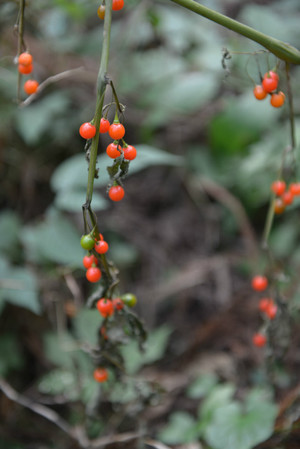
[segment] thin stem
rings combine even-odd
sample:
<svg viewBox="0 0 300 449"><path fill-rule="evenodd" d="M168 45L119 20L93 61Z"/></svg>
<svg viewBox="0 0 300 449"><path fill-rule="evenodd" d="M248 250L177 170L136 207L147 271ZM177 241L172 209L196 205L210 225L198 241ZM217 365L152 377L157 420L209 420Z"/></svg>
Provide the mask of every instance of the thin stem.
<svg viewBox="0 0 300 449"><path fill-rule="evenodd" d="M287 62L285 67L286 69L287 89L288 100L289 106L290 129L291 143L291 145L293 153L293 158L294 156L294 150L296 146L295 127L294 111L293 102L293 98L291 85L290 72L290 66Z"/></svg>
<svg viewBox="0 0 300 449"><path fill-rule="evenodd" d="M300 64L300 51L296 48L288 44L267 35L239 22L213 10L202 5L193 0L170 0L198 14L223 26L260 44L280 59L293 64Z"/></svg>
<svg viewBox="0 0 300 449"><path fill-rule="evenodd" d="M268 241L274 219L274 213L275 215L274 209L274 205L275 195L273 194L270 201L267 217L264 230L262 241L262 247L264 250L268 250Z"/></svg>
<svg viewBox="0 0 300 449"><path fill-rule="evenodd" d="M18 20L18 52L17 50L18 57L21 54L23 45L24 23L24 22L25 0L20 0L20 4ZM21 76L22 76L20 72L18 72L17 89L17 102L20 103L21 101Z"/></svg>

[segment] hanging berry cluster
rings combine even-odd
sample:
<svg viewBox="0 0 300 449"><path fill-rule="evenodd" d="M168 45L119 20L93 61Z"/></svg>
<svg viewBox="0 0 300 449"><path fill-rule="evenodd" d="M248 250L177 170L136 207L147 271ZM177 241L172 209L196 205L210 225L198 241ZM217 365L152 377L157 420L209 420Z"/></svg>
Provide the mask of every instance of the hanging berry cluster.
<svg viewBox="0 0 300 449"><path fill-rule="evenodd" d="M20 74L25 75L31 74L33 70L33 58L32 56L28 51L21 53L18 58L18 70ZM39 85L39 84L35 79L30 79L25 82L23 87L25 92L27 95L31 95L37 92Z"/></svg>
<svg viewBox="0 0 300 449"><path fill-rule="evenodd" d="M274 210L275 214L282 214L285 210L285 208L293 203L295 197L300 195L300 182L295 182L290 184L288 189L285 180L275 180L271 185L271 190L276 196L274 200Z"/></svg>
<svg viewBox="0 0 300 449"><path fill-rule="evenodd" d="M278 90L279 79L279 75L274 71L270 71L266 72L262 80L261 84L255 86L253 91L254 95L257 100L261 100L265 99L270 94L270 103L273 107L278 108L284 105L285 99L285 94L281 91Z"/></svg>

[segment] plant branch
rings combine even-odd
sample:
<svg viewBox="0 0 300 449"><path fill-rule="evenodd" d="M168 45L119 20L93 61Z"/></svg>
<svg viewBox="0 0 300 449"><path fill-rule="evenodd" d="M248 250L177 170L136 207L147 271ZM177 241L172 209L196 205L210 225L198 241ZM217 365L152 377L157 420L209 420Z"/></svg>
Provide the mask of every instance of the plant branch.
<svg viewBox="0 0 300 449"><path fill-rule="evenodd" d="M200 4L193 0L170 0L175 3L223 26L258 43L275 55L276 57L289 63L300 64L300 51L296 48L287 43L281 41L256 30L251 27L241 23L222 14Z"/></svg>
<svg viewBox="0 0 300 449"><path fill-rule="evenodd" d="M18 19L18 46L17 57L21 54L24 43L23 39L24 29L24 18L25 4L25 0L20 0L19 14ZM22 76L20 72L18 72L17 91L17 100L19 104L21 101L21 76Z"/></svg>

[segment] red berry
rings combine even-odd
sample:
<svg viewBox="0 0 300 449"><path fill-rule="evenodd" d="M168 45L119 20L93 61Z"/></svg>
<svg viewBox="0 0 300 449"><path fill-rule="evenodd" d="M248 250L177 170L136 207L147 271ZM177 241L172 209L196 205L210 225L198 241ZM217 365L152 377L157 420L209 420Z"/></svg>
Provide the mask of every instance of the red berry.
<svg viewBox="0 0 300 449"><path fill-rule="evenodd" d="M87 256L87 255L83 257L83 266L87 269L91 267L92 267L93 264L98 265L98 261L97 258L93 255L91 255Z"/></svg>
<svg viewBox="0 0 300 449"><path fill-rule="evenodd" d="M285 209L285 203L284 203L282 198L276 198L274 202L274 210L275 214L279 215L283 213Z"/></svg>
<svg viewBox="0 0 300 449"><path fill-rule="evenodd" d="M119 122L115 123L111 124L108 131L111 138L115 140L118 140L123 138L125 134L125 130L124 126L120 123Z"/></svg>
<svg viewBox="0 0 300 449"><path fill-rule="evenodd" d="M282 198L283 201L285 205L289 205L293 203L294 196L292 192L289 190L285 192L284 192L281 198Z"/></svg>
<svg viewBox="0 0 300 449"><path fill-rule="evenodd" d="M118 185L114 186L113 186L109 189L109 193L108 193L111 200L117 202L122 200L125 194L125 192L122 186Z"/></svg>
<svg viewBox="0 0 300 449"><path fill-rule="evenodd" d="M24 84L24 91L29 95L34 94L37 90L39 86L39 83L35 80L27 80Z"/></svg>
<svg viewBox="0 0 300 449"><path fill-rule="evenodd" d="M277 72L273 71L269 70L271 71L266 72L264 76L264 78L268 78L270 77L274 79L278 82L279 80L279 74L278 76Z"/></svg>
<svg viewBox="0 0 300 449"><path fill-rule="evenodd" d="M102 4L102 6L101 4L97 10L98 17L102 20L104 19L105 15L105 5Z"/></svg>
<svg viewBox="0 0 300 449"><path fill-rule="evenodd" d="M137 151L135 147L131 145L128 145L123 148L124 159L129 160L134 160L136 158L137 152Z"/></svg>
<svg viewBox="0 0 300 449"><path fill-rule="evenodd" d="M270 103L273 107L277 108L282 107L285 101L285 94L281 91L277 92L279 93L274 93L272 94L270 99Z"/></svg>
<svg viewBox="0 0 300 449"><path fill-rule="evenodd" d="M97 305L96 305L99 312L104 318L111 316L114 312L114 308L113 304L111 300L106 298L100 298L102 299L98 300Z"/></svg>
<svg viewBox="0 0 300 449"><path fill-rule="evenodd" d="M108 377L108 373L106 369L105 368L97 367L99 368L95 369L93 376L96 381L101 383L107 381Z"/></svg>
<svg viewBox="0 0 300 449"><path fill-rule="evenodd" d="M254 345L258 347L263 347L266 343L267 340L265 335L264 335L260 333L256 333L255 335L254 333L252 340Z"/></svg>
<svg viewBox="0 0 300 449"><path fill-rule="evenodd" d="M286 183L284 181L280 180L275 180L271 185L271 189L275 194L279 196L283 194L286 188Z"/></svg>
<svg viewBox="0 0 300 449"><path fill-rule="evenodd" d="M106 151L107 154L110 158L115 159L119 157L122 153L122 149L120 145L115 144L117 143L112 143L107 146Z"/></svg>
<svg viewBox="0 0 300 449"><path fill-rule="evenodd" d="M104 254L108 251L109 247L109 246L107 242L103 240L98 240L100 241L96 242L95 247L96 252L100 254Z"/></svg>
<svg viewBox="0 0 300 449"><path fill-rule="evenodd" d="M262 82L262 87L263 87L265 91L269 93L275 91L273 90L277 89L278 84L278 80L270 76L269 77L265 77Z"/></svg>
<svg viewBox="0 0 300 449"><path fill-rule="evenodd" d="M114 308L117 310L122 310L124 307L124 302L120 299L122 298L115 298L112 300Z"/></svg>
<svg viewBox="0 0 300 449"><path fill-rule="evenodd" d="M99 268L97 267L93 267L93 266L89 268L88 268L86 273L86 277L88 280L88 281L93 283L98 282L101 278L102 274Z"/></svg>
<svg viewBox="0 0 300 449"><path fill-rule="evenodd" d="M261 298L259 302L259 309L261 312L265 312L271 303L273 304L273 300L270 298Z"/></svg>
<svg viewBox="0 0 300 449"><path fill-rule="evenodd" d="M33 60L33 59L32 55L28 52L24 52L20 54L18 60L19 64L23 65L24 66L30 66L32 64Z"/></svg>
<svg viewBox="0 0 300 449"><path fill-rule="evenodd" d="M253 92L256 99L258 100L262 100L267 96L267 92L264 89L262 85L256 85L254 88Z"/></svg>
<svg viewBox="0 0 300 449"><path fill-rule="evenodd" d="M18 71L22 74L30 74L33 70L33 65L31 64L27 66L23 65L24 64L19 64L18 69Z"/></svg>
<svg viewBox="0 0 300 449"><path fill-rule="evenodd" d="M277 309L278 309L277 305L272 302L270 303L269 303L265 311L264 312L270 320L274 319L277 313Z"/></svg>
<svg viewBox="0 0 300 449"><path fill-rule="evenodd" d="M90 139L94 137L96 133L96 127L89 122L85 122L80 126L79 131L80 135L85 139Z"/></svg>
<svg viewBox="0 0 300 449"><path fill-rule="evenodd" d="M266 277L262 275L257 275L252 278L252 288L256 291L263 291L267 288L268 284L268 281Z"/></svg>
<svg viewBox="0 0 300 449"><path fill-rule="evenodd" d="M117 11L117 10L121 10L124 6L124 0L113 0L112 5L112 10Z"/></svg>
<svg viewBox="0 0 300 449"><path fill-rule="evenodd" d="M289 189L290 192L295 196L296 196L300 195L300 182L296 182L298 183L294 183L290 184Z"/></svg>
<svg viewBox="0 0 300 449"><path fill-rule="evenodd" d="M100 123L99 132L102 133L106 133L108 130L110 126L110 122L106 119L103 117L102 116Z"/></svg>

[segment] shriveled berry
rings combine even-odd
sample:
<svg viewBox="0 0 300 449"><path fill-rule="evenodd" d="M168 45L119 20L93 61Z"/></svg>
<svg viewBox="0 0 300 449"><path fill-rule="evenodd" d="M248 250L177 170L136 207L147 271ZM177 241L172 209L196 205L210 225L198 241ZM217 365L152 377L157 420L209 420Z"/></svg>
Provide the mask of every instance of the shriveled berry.
<svg viewBox="0 0 300 449"><path fill-rule="evenodd" d="M80 126L79 131L80 135L85 139L90 139L94 137L96 133L96 127L89 122L85 122Z"/></svg>
<svg viewBox="0 0 300 449"><path fill-rule="evenodd" d="M265 335L260 333L256 333L255 335L254 333L252 340L254 345L258 347L262 347L265 346L267 340Z"/></svg>
<svg viewBox="0 0 300 449"><path fill-rule="evenodd" d="M97 267L93 267L93 266L89 268L88 269L86 273L86 277L88 281L93 283L98 282L101 278L102 274L99 268Z"/></svg>
<svg viewBox="0 0 300 449"><path fill-rule="evenodd" d="M97 14L100 19L103 20L105 16L105 4L104 6L103 4L99 6L97 10Z"/></svg>
<svg viewBox="0 0 300 449"><path fill-rule="evenodd" d="M124 126L120 123L119 122L115 122L111 124L108 131L111 138L115 140L119 140L123 138L125 134L125 130Z"/></svg>
<svg viewBox="0 0 300 449"><path fill-rule="evenodd" d="M278 198L276 198L274 202L274 210L275 214L279 215L283 213L286 207L284 202L282 198L280 197Z"/></svg>
<svg viewBox="0 0 300 449"><path fill-rule="evenodd" d="M105 382L107 381L108 377L108 373L106 369L101 367L96 368L93 375L95 380L100 383Z"/></svg>
<svg viewBox="0 0 300 449"><path fill-rule="evenodd" d="M134 160L136 158L137 152L136 148L135 147L131 145L126 145L128 146L124 146L123 149L124 159L129 160Z"/></svg>
<svg viewBox="0 0 300 449"><path fill-rule="evenodd" d="M117 297L112 300L114 308L117 310L122 310L124 307L124 302L120 299L122 298Z"/></svg>
<svg viewBox="0 0 300 449"><path fill-rule="evenodd" d="M267 288L268 284L268 281L266 277L262 275L257 275L252 278L252 284L251 282L252 288L256 291L263 291Z"/></svg>
<svg viewBox="0 0 300 449"><path fill-rule="evenodd" d="M118 185L114 186L112 186L109 190L109 198L113 201L117 202L122 200L125 194L125 192L122 186Z"/></svg>

